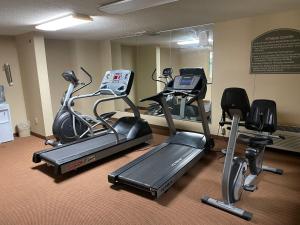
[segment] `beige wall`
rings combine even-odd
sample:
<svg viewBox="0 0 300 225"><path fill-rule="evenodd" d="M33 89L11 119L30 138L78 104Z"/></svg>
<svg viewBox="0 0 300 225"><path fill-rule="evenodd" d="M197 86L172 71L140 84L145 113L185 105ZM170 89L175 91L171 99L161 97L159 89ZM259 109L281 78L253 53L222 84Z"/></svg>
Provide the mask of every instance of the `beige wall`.
<svg viewBox="0 0 300 225"><path fill-rule="evenodd" d="M180 53L178 49L173 48L173 49L161 47L160 50L160 72L156 75L160 76L165 68L172 68L173 70L173 76L179 75L180 63ZM157 83L158 87L158 91L162 91L164 87L164 84L160 83ZM162 81L165 81L163 78Z"/></svg>
<svg viewBox="0 0 300 225"><path fill-rule="evenodd" d="M173 70L173 75L179 75L180 63L180 53L179 49L173 48L172 49L168 48L160 48L160 59L161 69L160 73L162 73L164 68L166 68L171 67Z"/></svg>
<svg viewBox="0 0 300 225"><path fill-rule="evenodd" d="M101 74L99 78L102 79L105 72L112 69L112 63L111 46L111 42L108 40L104 40L106 41L100 41L98 45L99 45L99 47L100 57L98 62L100 67L100 74ZM115 109L114 103L115 102L112 101L102 104L102 111L105 112L114 111Z"/></svg>
<svg viewBox="0 0 300 225"><path fill-rule="evenodd" d="M133 70L136 74L136 55L137 51L136 47L132 46L122 46L121 50L122 64L122 69ZM135 104L138 100L138 98L136 96L136 84L135 80L134 80L132 88L129 95L129 97Z"/></svg>
<svg viewBox="0 0 300 225"><path fill-rule="evenodd" d="M33 39L34 41L34 46L35 56L37 71L39 86L40 92L41 104L43 115L43 120L45 132L43 135L48 136L52 135L52 125L53 117L52 106L52 102L50 101L51 97L49 81L48 75L47 64L45 48L44 37L39 35L35 35Z"/></svg>
<svg viewBox="0 0 300 225"><path fill-rule="evenodd" d="M69 41L61 40L45 39L45 44L47 63L48 72L50 88L52 107L53 116L54 118L60 107L60 102L62 97L68 86L68 82L65 81L61 75L64 71L69 69L73 69L72 65L71 42Z"/></svg>
<svg viewBox="0 0 300 225"><path fill-rule="evenodd" d="M5 91L6 100L10 106L13 128L18 124L27 121L26 109L25 107L23 90L21 77L18 57L15 39L14 37L0 36L0 82L1 85L4 85ZM4 71L1 69L4 63L10 64L11 68L12 76L14 85L11 87L8 85Z"/></svg>
<svg viewBox="0 0 300 225"><path fill-rule="evenodd" d="M143 98L151 96L157 93L157 87L155 82L151 79L151 75L153 71L156 67L156 50L155 46L149 46L151 45L147 46L138 46L137 49L136 71L135 78L136 84L135 82L136 88L136 96L137 100L139 100ZM150 102L140 103L142 102L137 102L139 106L148 106Z"/></svg>
<svg viewBox="0 0 300 225"><path fill-rule="evenodd" d="M120 43L115 42L111 42L111 48L112 64L112 69L114 70L123 68L122 67L122 47Z"/></svg>
<svg viewBox="0 0 300 225"><path fill-rule="evenodd" d="M180 55L179 53L180 57L179 62L180 68L191 67L203 67L205 72L206 72L207 78L209 74L209 56L210 52L209 50L197 49L179 49Z"/></svg>
<svg viewBox="0 0 300 225"><path fill-rule="evenodd" d="M112 69L114 70L123 69L122 63L123 58L122 57L123 49L120 43L115 42L111 42L111 51L112 65ZM114 102L115 110L120 111L124 111L126 107L126 105L123 100L115 100Z"/></svg>
<svg viewBox="0 0 300 225"><path fill-rule="evenodd" d="M256 76L249 73L250 53L251 41L259 35L270 30L278 28L293 28L300 29L300 10L297 11L274 14L236 20L215 24L214 35L214 53L213 76L212 96L213 108L213 128L216 133L218 122L221 115L220 102L221 96L224 88L238 86L246 89L250 99L265 98L275 100L277 104L278 116L278 124L287 124L300 125L300 116L299 118L300 108L299 100L300 94L300 74L257 74Z"/></svg>
<svg viewBox="0 0 300 225"><path fill-rule="evenodd" d="M103 75L100 70L101 70L100 60L100 49L98 41L91 41L75 40L71 41L72 61L72 67L77 76L80 81L87 82L88 80L87 76L81 71L80 67L84 68L92 75L93 79L92 84L81 90L75 95L82 94L92 93L99 89L101 79ZM88 98L77 100L75 103L75 109L84 114L93 115L93 106L95 101L97 97L92 98Z"/></svg>
<svg viewBox="0 0 300 225"><path fill-rule="evenodd" d="M52 134L51 125L52 125L53 117L51 101L49 101L51 98L48 77L44 42L44 38L33 33L17 36L17 45L19 61L21 72L22 82L24 93L26 110L28 118L31 124L31 130L36 133L40 134L44 136L48 136Z"/></svg>
<svg viewBox="0 0 300 225"><path fill-rule="evenodd" d="M135 46L131 46L123 45L119 43L111 41L111 45L112 65L112 69L121 69L132 70L135 74L136 77L136 60L137 49ZM127 104L122 100L116 100L115 103L115 110L119 111L123 111L128 108L129 108ZM136 81L134 80L131 90L128 96L133 102L133 103L137 104L136 99Z"/></svg>

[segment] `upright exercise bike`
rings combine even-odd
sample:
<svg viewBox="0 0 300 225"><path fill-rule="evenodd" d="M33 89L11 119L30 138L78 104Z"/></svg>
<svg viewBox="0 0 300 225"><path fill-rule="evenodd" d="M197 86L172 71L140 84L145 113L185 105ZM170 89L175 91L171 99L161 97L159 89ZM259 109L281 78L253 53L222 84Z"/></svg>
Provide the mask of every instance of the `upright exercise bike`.
<svg viewBox="0 0 300 225"><path fill-rule="evenodd" d="M68 107L68 103L73 94L86 87L92 83L92 76L81 66L81 70L85 73L90 80L86 83L81 83L75 75L74 71L68 70L63 72L62 76L69 84L68 88L63 97L61 101L61 106L55 117L52 127L52 131L55 138L55 140L46 140L45 145L57 146L71 142L86 137L90 134L89 130L89 126L81 120L74 116L70 111ZM79 114L81 118L82 118L90 124L92 128L95 128L95 133L104 129L107 129L99 118L94 118L88 115ZM109 112L100 115L101 118L107 120L111 118L116 112ZM102 129L96 130L97 127L102 125ZM74 103L71 104L74 105Z"/></svg>
<svg viewBox="0 0 300 225"><path fill-rule="evenodd" d="M221 201L206 196L202 198L202 202L223 210L247 220L251 220L253 214L243 209L235 207L234 203L240 200L243 190L254 192L257 188L255 183L258 176L262 171L266 171L281 175L284 172L280 169L264 166L263 163L264 152L267 145L273 145L273 138L283 138L285 137L271 135L276 131L277 123L276 103L271 100L254 100L250 108L250 106L247 94L245 90L240 88L228 88L224 90L221 103L222 111L222 120L219 125L227 125L231 124L230 130L230 134L226 151L222 182L222 192L223 200ZM239 157L234 157L234 153L237 139L247 145L245 153L245 158ZM239 126L243 126L250 131L239 131ZM226 121L226 116L233 120L230 122Z"/></svg>

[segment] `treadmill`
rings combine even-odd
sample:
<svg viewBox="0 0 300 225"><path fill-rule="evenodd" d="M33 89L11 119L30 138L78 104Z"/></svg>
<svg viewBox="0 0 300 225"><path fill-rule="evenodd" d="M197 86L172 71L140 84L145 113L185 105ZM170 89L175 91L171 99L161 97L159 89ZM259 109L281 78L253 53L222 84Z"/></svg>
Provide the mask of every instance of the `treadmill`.
<svg viewBox="0 0 300 225"><path fill-rule="evenodd" d="M153 148L150 151L108 175L108 182L115 184L124 184L144 191L149 193L157 199L165 192L184 174L210 149L214 146L214 142L211 137L205 112L203 102L207 88L207 81L203 68L201 75L187 74L175 77L172 90L163 91L156 95L142 100L142 101L151 100L157 102L162 106L164 113L170 132L170 137L163 143ZM193 96L186 104L191 104L195 101L197 102L199 113L202 117L202 125L204 134L192 132L177 132L175 128L172 116L166 102L165 97L171 94L178 96Z"/></svg>
<svg viewBox="0 0 300 225"><path fill-rule="evenodd" d="M98 96L101 97L95 102L93 110L97 119L102 120L103 123L108 129L100 133L94 134L91 126L90 128L90 137L89 137L56 147L36 152L33 155L33 162L36 163L43 161L54 167L54 171L55 175L61 175L73 170L132 147L149 141L152 137L152 132L148 123L140 117L140 114L137 108L128 97L134 78L134 73L129 70L113 70L111 71L107 71L102 80L99 90L91 94L81 95L72 97L68 103L68 108L73 115L84 123L90 126L74 109L73 104L75 100ZM98 106L104 102L116 100L117 99L121 99L125 101L133 111L134 116L128 117L120 117L112 126L98 114Z"/></svg>

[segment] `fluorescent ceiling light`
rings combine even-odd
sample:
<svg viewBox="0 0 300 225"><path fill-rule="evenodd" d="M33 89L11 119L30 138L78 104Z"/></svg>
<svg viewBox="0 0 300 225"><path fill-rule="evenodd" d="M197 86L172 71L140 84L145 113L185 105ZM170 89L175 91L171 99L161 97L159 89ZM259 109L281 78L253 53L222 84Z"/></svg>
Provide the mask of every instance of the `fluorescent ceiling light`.
<svg viewBox="0 0 300 225"><path fill-rule="evenodd" d="M191 39L193 40L181 41L177 42L178 45L186 45L199 44L199 40L197 39Z"/></svg>
<svg viewBox="0 0 300 225"><path fill-rule="evenodd" d="M111 14L124 14L140 10L162 5L169 3L175 2L180 0L118 0L107 4L103 4L98 7L98 10Z"/></svg>
<svg viewBox="0 0 300 225"><path fill-rule="evenodd" d="M36 26L35 28L39 30L52 31L54 31L71 27L87 23L93 21L93 19L89 16L78 14L73 14L66 16L46 22Z"/></svg>

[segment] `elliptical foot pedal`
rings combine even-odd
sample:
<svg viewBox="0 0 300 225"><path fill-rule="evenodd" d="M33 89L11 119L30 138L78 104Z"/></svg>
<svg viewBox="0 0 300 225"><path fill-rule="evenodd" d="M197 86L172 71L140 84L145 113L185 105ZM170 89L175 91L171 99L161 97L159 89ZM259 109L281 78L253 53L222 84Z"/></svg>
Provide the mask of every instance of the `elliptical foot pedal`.
<svg viewBox="0 0 300 225"><path fill-rule="evenodd" d="M105 120L110 119L112 119L110 118L116 114L116 112L106 112L108 113L104 113L99 116L100 117Z"/></svg>
<svg viewBox="0 0 300 225"><path fill-rule="evenodd" d="M54 140L52 140L46 139L44 143L46 145L50 145L54 147L58 146L58 142Z"/></svg>

